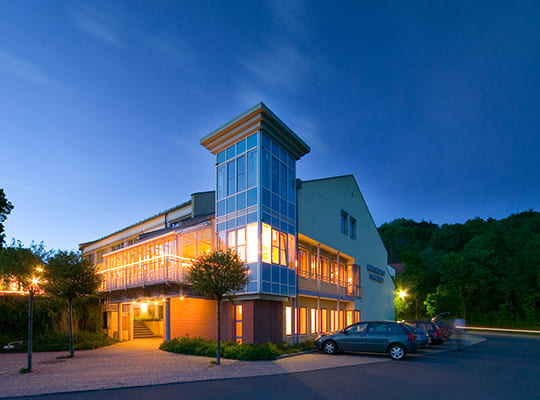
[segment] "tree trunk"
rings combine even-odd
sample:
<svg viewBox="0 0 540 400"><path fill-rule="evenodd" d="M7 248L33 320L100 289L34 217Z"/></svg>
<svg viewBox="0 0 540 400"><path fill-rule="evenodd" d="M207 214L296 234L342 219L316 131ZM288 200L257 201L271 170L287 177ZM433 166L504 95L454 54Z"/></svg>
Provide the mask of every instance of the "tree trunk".
<svg viewBox="0 0 540 400"><path fill-rule="evenodd" d="M70 357L74 357L73 335L72 322L72 301L68 299L68 316L69 336L69 345Z"/></svg>
<svg viewBox="0 0 540 400"><path fill-rule="evenodd" d="M28 321L28 331L27 354L27 372L31 372L32 368L32 337L33 315L33 294L30 289L29 296Z"/></svg>
<svg viewBox="0 0 540 400"><path fill-rule="evenodd" d="M220 365L220 300L218 297L217 302L217 357L216 364L219 365Z"/></svg>

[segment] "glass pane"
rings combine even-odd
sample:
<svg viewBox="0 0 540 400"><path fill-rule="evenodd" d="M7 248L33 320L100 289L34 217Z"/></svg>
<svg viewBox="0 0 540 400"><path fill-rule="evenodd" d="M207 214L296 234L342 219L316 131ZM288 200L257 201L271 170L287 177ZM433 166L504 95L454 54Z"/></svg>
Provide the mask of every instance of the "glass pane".
<svg viewBox="0 0 540 400"><path fill-rule="evenodd" d="M268 263L272 262L271 261L270 255L271 249L271 229L269 225L263 223L262 226L262 261Z"/></svg>
<svg viewBox="0 0 540 400"><path fill-rule="evenodd" d="M270 174L270 154L266 151L263 152L262 169L262 182L264 187L270 188L270 182L269 178Z"/></svg>
<svg viewBox="0 0 540 400"><path fill-rule="evenodd" d="M217 168L217 197L218 199L222 199L225 195L225 165L223 165Z"/></svg>
<svg viewBox="0 0 540 400"><path fill-rule="evenodd" d="M258 242L257 227L257 223L253 223L247 226L247 262L249 263L253 262L257 262L258 250Z"/></svg>
<svg viewBox="0 0 540 400"><path fill-rule="evenodd" d="M246 161L245 156L242 156L237 158L237 191L240 191L245 190L246 186Z"/></svg>
<svg viewBox="0 0 540 400"><path fill-rule="evenodd" d="M257 150L253 150L248 153L247 166L247 186L248 188L256 185L257 181L256 176L257 178Z"/></svg>
<svg viewBox="0 0 540 400"><path fill-rule="evenodd" d="M227 195L229 195L235 193L235 163L230 161L227 165Z"/></svg>

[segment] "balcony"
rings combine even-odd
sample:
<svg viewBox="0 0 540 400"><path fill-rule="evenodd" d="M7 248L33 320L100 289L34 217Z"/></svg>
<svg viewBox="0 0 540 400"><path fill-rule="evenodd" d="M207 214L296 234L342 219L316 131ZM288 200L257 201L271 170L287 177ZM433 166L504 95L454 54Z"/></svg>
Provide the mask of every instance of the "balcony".
<svg viewBox="0 0 540 400"><path fill-rule="evenodd" d="M173 255L163 255L107 269L98 269L97 273L103 277L101 286L99 292L110 292L120 290L125 290L135 288L142 288L155 285L173 283L187 285L187 272L192 260Z"/></svg>

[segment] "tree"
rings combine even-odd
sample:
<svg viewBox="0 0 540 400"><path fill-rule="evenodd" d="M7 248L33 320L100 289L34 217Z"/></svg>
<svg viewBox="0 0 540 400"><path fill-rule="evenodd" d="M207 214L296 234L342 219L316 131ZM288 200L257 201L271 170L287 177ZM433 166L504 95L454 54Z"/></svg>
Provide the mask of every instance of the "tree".
<svg viewBox="0 0 540 400"><path fill-rule="evenodd" d="M42 244L37 246L33 245L29 248L24 248L20 242L17 243L13 242L11 246L0 250L0 277L9 282L16 282L22 290L28 292L29 305L28 308L28 328L27 365L26 372L31 372L32 368L32 337L33 315L33 304L35 295L40 291L39 287L44 263L42 255L46 254Z"/></svg>
<svg viewBox="0 0 540 400"><path fill-rule="evenodd" d="M45 286L46 292L54 296L67 300L68 308L69 344L70 357L74 356L72 317L72 310L73 300L77 297L81 297L95 294L100 284L100 278L96 273L94 265L90 263L87 259L82 258L81 254L76 252L59 251L48 260L47 274L47 282Z"/></svg>
<svg viewBox="0 0 540 400"><path fill-rule="evenodd" d="M5 235L4 234L4 228L3 223L6 219L8 214L12 211L13 207L12 203L9 202L6 197L3 189L0 188L0 250L2 249Z"/></svg>
<svg viewBox="0 0 540 400"><path fill-rule="evenodd" d="M231 251L214 250L208 253L204 253L200 255L189 270L188 276L188 280L192 287L193 291L201 295L215 299L217 304L217 357L216 364L220 365L220 313L221 301L226 297L233 301L235 292L240 290L249 282L248 271L248 267L241 261L239 256Z"/></svg>

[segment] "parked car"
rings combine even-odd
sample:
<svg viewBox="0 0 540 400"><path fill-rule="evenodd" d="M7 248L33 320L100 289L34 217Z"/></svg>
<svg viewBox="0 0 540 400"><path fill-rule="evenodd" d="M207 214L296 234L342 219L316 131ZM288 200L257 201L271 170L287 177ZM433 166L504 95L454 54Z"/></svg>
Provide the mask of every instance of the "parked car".
<svg viewBox="0 0 540 400"><path fill-rule="evenodd" d="M419 347L424 348L428 347L431 345L432 339L430 335L424 330L418 327L417 327L410 323L406 323L409 329L410 329L416 334L417 340Z"/></svg>
<svg viewBox="0 0 540 400"><path fill-rule="evenodd" d="M431 319L432 324L436 326L440 333L439 334L443 341L445 341L449 339L451 333L449 328L443 320L444 317L450 315L450 313L446 312L444 312Z"/></svg>
<svg viewBox="0 0 540 400"><path fill-rule="evenodd" d="M404 358L407 353L415 353L418 349L418 343L415 335L405 324L392 321L364 321L349 326L342 330L331 333L319 335L315 342L318 349L328 354L334 354L338 352L352 351L361 352L388 353L391 358L395 360L400 360Z"/></svg>
<svg viewBox="0 0 540 400"><path fill-rule="evenodd" d="M440 344L446 340L442 330L435 324L430 321L426 320L419 320L415 321L406 321L406 323L421 329L425 331L431 338L431 344Z"/></svg>

